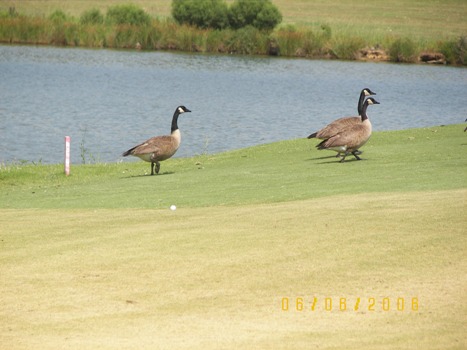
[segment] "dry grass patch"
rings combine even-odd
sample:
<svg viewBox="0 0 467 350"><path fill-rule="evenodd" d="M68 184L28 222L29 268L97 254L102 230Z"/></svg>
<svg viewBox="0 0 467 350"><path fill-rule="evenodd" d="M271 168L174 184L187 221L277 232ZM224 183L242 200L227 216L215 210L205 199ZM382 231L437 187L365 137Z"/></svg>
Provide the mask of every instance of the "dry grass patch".
<svg viewBox="0 0 467 350"><path fill-rule="evenodd" d="M465 343L465 273L465 190L390 194L362 194L266 205L168 210L128 209L70 210L0 210L1 234L0 292L2 296L0 343L8 349L66 349L241 348L344 348L348 349L437 348L462 348ZM387 312L382 304L384 298L406 300L405 311L397 311L394 303ZM326 311L322 303L326 297L333 298L333 311ZM339 312L338 307L341 296L347 298L348 310ZM289 311L281 311L281 302L287 296L290 301ZM413 296L419 301L418 311L411 311L410 302ZM295 311L297 298L303 298L304 311ZM375 298L375 311L369 311L368 298ZM314 312L310 307L315 296L319 301ZM361 298L360 308L354 312L356 298Z"/></svg>

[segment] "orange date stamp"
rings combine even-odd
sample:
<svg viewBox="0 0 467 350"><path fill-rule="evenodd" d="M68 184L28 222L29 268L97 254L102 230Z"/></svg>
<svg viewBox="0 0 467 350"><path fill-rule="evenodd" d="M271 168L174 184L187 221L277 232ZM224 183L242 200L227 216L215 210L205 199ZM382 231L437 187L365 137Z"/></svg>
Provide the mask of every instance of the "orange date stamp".
<svg viewBox="0 0 467 350"><path fill-rule="evenodd" d="M337 311L346 312L357 312L361 311L376 312L418 312L420 305L418 297L384 297L380 298L374 297L318 297L314 296L309 298L303 297L282 297L280 305L282 311L287 312L316 312L320 311L327 312Z"/></svg>

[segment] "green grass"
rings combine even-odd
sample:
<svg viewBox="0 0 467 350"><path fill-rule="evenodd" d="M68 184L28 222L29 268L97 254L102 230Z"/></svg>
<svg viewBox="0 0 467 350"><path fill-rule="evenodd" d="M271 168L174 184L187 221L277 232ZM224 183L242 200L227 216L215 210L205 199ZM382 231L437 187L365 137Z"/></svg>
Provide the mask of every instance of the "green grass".
<svg viewBox="0 0 467 350"><path fill-rule="evenodd" d="M65 178L61 165L9 165L0 167L0 325L0 344L7 349L157 349L233 349L244 348L267 349L396 349L465 349L466 305L465 214L467 193L466 136L463 124L449 126L375 133L363 149L362 161L337 162L334 153L314 150L315 140L292 140L212 155L163 161L160 176L148 176L149 163L139 162L72 166L72 175ZM281 310L284 297L289 299L289 311ZM333 302L332 311L326 311L325 298ZM397 310L397 300L404 299L404 311ZM168 209L170 203L179 206L175 212ZM341 311L341 298L345 298L345 311ZM317 301L314 311L310 310L315 297Z"/></svg>
<svg viewBox="0 0 467 350"><path fill-rule="evenodd" d="M317 27L324 23L328 24L338 32L343 32L351 36L368 36L381 39L387 36L397 36L408 37L418 40L422 38L433 40L437 40L465 34L467 28L463 19L467 13L467 3L462 0L450 0L441 2L434 0L423 1L413 0L393 0L389 1L377 0L370 2L358 2L346 0L329 1L323 0L296 0L292 1L284 0L275 0L274 2L284 14L284 22Z"/></svg>
<svg viewBox="0 0 467 350"><path fill-rule="evenodd" d="M447 126L391 132L376 132L365 147L362 161L355 161L351 155L345 164L340 164L333 151L317 151L314 147L317 142L305 139L291 140L218 154L183 159L175 158L162 163L160 176L143 176L150 171L150 164L142 161L121 163L72 166L71 177L64 177L62 165L33 166L7 166L0 169L0 207L7 208L164 208L174 204L183 207L256 204L314 198L332 195L355 194L366 192L389 192L439 190L463 188L467 185L466 174L459 170L465 169L465 136L460 125Z"/></svg>

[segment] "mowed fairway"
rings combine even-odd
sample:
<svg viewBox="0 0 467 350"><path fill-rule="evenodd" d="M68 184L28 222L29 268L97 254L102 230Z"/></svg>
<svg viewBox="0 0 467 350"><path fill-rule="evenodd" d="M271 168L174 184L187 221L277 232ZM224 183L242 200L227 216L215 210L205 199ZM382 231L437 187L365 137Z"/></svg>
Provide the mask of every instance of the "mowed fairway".
<svg viewBox="0 0 467 350"><path fill-rule="evenodd" d="M467 181L464 125L376 133L363 150L362 160L339 164L333 154L312 150L315 140L293 140L215 155L163 162L160 176L144 176L150 165L140 162L74 167L69 178L64 177L60 166L11 166L0 169L0 260L0 349L312 349L463 349L467 346L465 293L467 286L465 249ZM179 205L175 212L168 209L170 203Z"/></svg>
<svg viewBox="0 0 467 350"><path fill-rule="evenodd" d="M187 209L175 211L163 210L7 210L1 211L2 235L0 338L3 349L142 349L299 348L392 349L397 348L452 349L465 347L466 282L465 242L465 190L417 193L357 195L265 205ZM325 298L332 298L332 311L327 311L324 304ZM284 297L290 298L289 311L282 311ZM303 298L304 311L297 311L297 298ZM341 311L340 298L346 298L347 308ZM405 306L397 308L397 298L405 299ZM318 299L315 311L310 311L314 296ZM358 298L362 299L358 311L353 310ZM390 302L383 308L384 298ZM369 304L374 297L374 308Z"/></svg>

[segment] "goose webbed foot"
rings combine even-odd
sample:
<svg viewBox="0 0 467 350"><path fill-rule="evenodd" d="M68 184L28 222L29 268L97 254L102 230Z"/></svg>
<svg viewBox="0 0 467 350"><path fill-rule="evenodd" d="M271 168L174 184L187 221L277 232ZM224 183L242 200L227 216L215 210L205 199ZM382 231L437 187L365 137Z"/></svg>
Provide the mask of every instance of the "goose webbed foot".
<svg viewBox="0 0 467 350"><path fill-rule="evenodd" d="M359 155L357 154L361 154L361 151L360 153L357 149L356 151L351 152L357 160L361 160L361 158L357 156Z"/></svg>
<svg viewBox="0 0 467 350"><path fill-rule="evenodd" d="M364 152L357 150L351 153L359 160L361 159L357 157L358 154L358 156ZM336 158L342 157L340 153L337 153L336 156Z"/></svg>

